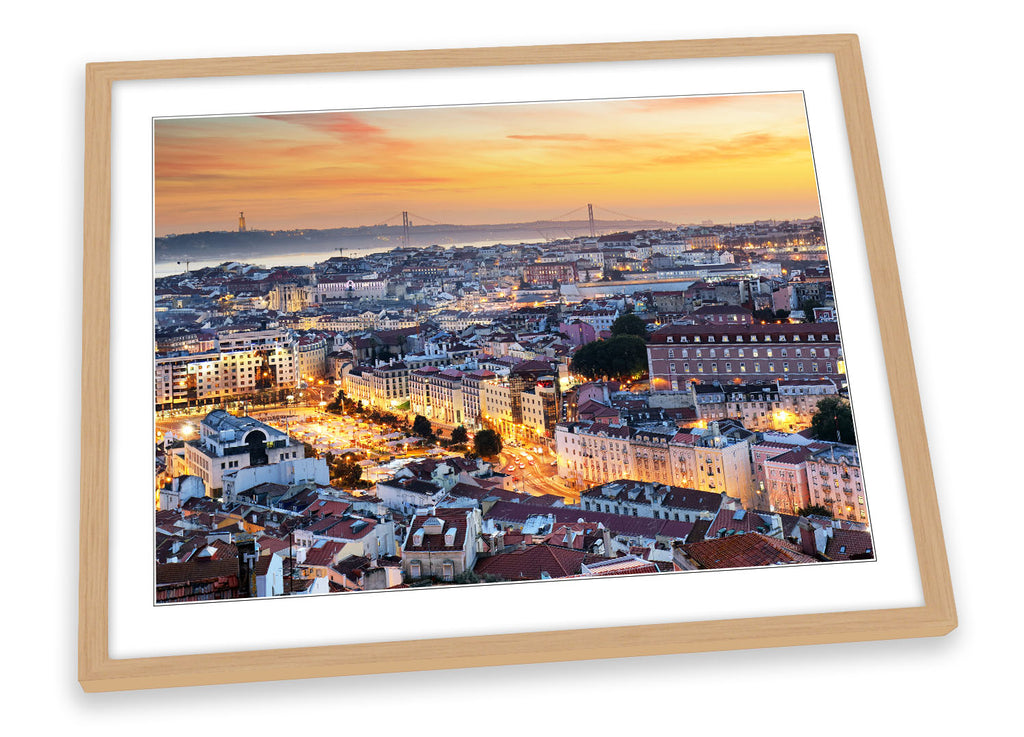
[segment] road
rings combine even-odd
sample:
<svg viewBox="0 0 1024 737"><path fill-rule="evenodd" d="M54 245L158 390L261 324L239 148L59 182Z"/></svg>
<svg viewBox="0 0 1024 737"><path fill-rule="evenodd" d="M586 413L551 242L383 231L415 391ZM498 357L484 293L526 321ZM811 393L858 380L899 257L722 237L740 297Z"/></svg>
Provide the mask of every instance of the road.
<svg viewBox="0 0 1024 737"><path fill-rule="evenodd" d="M554 456L549 452L538 453L523 447L505 447L499 457L501 464L499 471L513 475L516 490L536 496L547 494L562 497L567 504L579 504L579 492L569 488L557 474L557 468L553 466Z"/></svg>

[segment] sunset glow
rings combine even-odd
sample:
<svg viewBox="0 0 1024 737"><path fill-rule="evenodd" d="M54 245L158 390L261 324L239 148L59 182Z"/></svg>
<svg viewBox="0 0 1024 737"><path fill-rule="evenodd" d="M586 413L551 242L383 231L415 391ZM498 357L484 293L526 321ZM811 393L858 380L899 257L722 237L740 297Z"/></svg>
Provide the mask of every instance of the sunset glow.
<svg viewBox="0 0 1024 737"><path fill-rule="evenodd" d="M820 215L803 99L799 92L733 96L524 104L157 120L155 124L156 234L235 229L239 211L245 211L249 229L325 228L381 223L405 209L439 222L465 224L521 222L553 218L589 202L607 210L676 223L810 217Z"/></svg>

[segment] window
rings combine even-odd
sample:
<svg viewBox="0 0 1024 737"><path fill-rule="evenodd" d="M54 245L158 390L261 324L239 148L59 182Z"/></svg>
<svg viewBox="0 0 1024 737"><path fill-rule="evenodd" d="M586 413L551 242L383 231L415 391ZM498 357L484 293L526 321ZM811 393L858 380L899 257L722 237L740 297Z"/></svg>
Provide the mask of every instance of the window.
<svg viewBox="0 0 1024 737"><path fill-rule="evenodd" d="M442 576L443 580L448 581L452 581L454 578L454 564L450 561L445 561L442 565Z"/></svg>
<svg viewBox="0 0 1024 737"><path fill-rule="evenodd" d="M674 358L675 357L675 353L674 349L669 349L668 353L668 357L670 358Z"/></svg>
<svg viewBox="0 0 1024 737"><path fill-rule="evenodd" d="M410 577L414 579L421 577L422 573L422 569L420 561L411 561L409 569L410 571Z"/></svg>

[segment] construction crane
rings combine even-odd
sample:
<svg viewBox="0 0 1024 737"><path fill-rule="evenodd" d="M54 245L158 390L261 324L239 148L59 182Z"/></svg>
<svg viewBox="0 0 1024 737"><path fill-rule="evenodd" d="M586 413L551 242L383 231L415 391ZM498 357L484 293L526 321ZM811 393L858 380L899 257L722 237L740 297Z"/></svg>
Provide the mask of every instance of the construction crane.
<svg viewBox="0 0 1024 737"><path fill-rule="evenodd" d="M189 266L192 262L190 260L186 260L184 261L177 261L177 264L181 264L184 263L186 267L185 272L189 274Z"/></svg>

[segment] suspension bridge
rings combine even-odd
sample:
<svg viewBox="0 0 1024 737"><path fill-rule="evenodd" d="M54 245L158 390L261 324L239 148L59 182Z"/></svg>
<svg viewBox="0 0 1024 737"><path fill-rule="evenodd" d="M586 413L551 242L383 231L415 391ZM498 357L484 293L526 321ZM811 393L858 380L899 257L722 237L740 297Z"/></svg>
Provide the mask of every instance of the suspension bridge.
<svg viewBox="0 0 1024 737"><path fill-rule="evenodd" d="M650 223L654 221L589 203L552 217L543 218L530 222L503 224L517 226L519 230L532 229L549 241L564 237L572 238L589 233L590 237L597 237L597 219L611 220L617 223ZM446 224L430 218L407 211L402 211L378 222L377 227L384 228L401 226L401 237L403 246L408 246L410 241L410 232L414 222L418 225L426 224L432 226L432 233L441 233ZM481 225L481 229L491 226ZM551 235L564 232L564 235Z"/></svg>

